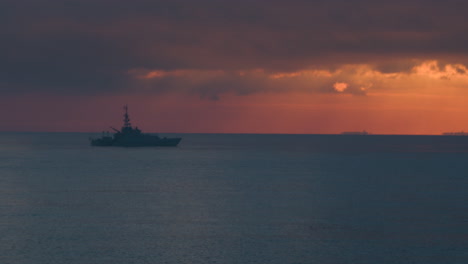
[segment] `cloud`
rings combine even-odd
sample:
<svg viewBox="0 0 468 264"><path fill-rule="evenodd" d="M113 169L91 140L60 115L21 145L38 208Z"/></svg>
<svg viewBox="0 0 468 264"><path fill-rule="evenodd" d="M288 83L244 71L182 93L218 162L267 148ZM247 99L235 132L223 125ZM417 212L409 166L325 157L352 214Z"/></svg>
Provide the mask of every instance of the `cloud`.
<svg viewBox="0 0 468 264"><path fill-rule="evenodd" d="M410 78L414 84L417 76L430 75L459 82L468 64L468 37L466 33L465 13L468 3L453 0L443 1L402 0L390 1L359 0L350 2L336 0L320 1L282 1L276 0L242 1L136 0L131 3L121 0L72 0L68 1L50 0L5 0L0 3L0 31L2 35L0 46L0 92L7 93L41 92L73 94L133 93L137 91L194 93L206 98L219 98L223 93L248 94L259 92L283 92L291 90L330 93L336 92L333 85L341 81L350 84L342 93L364 94L375 89L388 89L397 83L396 78ZM423 68L413 69L427 60L437 60L442 65L433 72L422 73Z"/></svg>
<svg viewBox="0 0 468 264"><path fill-rule="evenodd" d="M333 86L336 91L342 93L340 92L344 92L348 87L348 84L343 82L336 82Z"/></svg>
<svg viewBox="0 0 468 264"><path fill-rule="evenodd" d="M291 72L275 72L259 69L238 71L226 70L180 70L168 71L141 69L135 69L128 72L134 82L133 86L136 92L156 93L179 92L191 94L197 94L204 98L219 99L224 94L246 95L257 93L286 93L290 92L344 94L364 96L369 93L400 93L404 91L409 92L432 93L437 92L444 93L448 87L463 89L468 85L468 68L461 64L442 64L438 61L431 61L425 61L413 66L410 70L389 73L380 71L376 66L364 64L356 64L344 65L333 70L321 69L310 69Z"/></svg>

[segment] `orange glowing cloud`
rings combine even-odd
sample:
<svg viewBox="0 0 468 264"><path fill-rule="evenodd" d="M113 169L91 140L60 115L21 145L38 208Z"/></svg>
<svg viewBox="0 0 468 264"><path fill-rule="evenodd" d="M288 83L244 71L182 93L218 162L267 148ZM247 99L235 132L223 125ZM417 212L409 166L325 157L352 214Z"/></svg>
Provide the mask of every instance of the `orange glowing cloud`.
<svg viewBox="0 0 468 264"><path fill-rule="evenodd" d="M262 69L228 71L224 70L176 70L170 71L143 69L134 69L127 72L135 81L135 89L143 87L145 91L183 92L191 94L199 94L207 98L216 98L228 94L244 95L269 92L283 93L290 92L323 93L333 93L359 95L374 93L445 93L454 89L460 89L468 85L468 70L466 66L461 64L448 64L442 65L436 60L418 62L408 71L384 72L374 66L366 64L355 64L343 65L333 70L327 69L309 69L292 72L272 72Z"/></svg>
<svg viewBox="0 0 468 264"><path fill-rule="evenodd" d="M333 86L336 91L339 92L343 92L348 88L348 84L343 82L336 82Z"/></svg>

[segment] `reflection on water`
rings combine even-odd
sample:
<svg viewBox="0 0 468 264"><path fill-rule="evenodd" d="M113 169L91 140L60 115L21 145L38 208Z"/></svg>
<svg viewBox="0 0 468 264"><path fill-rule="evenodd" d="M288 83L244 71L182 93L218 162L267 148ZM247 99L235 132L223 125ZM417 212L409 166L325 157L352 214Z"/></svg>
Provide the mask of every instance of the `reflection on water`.
<svg viewBox="0 0 468 264"><path fill-rule="evenodd" d="M316 136L294 135L185 135L179 148L145 148L137 149L88 147L87 134L5 134L0 140L0 258L1 263L390 263L463 263L467 261L468 211L466 205L468 194L466 139L462 137Z"/></svg>

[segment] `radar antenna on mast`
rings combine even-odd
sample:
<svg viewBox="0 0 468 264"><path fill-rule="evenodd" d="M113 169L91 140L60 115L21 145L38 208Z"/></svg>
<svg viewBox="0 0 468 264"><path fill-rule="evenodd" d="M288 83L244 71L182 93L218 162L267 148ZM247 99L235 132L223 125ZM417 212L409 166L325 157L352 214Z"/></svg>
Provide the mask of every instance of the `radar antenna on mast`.
<svg viewBox="0 0 468 264"><path fill-rule="evenodd" d="M124 127L131 127L130 118L129 120L128 111L128 107L126 104L124 107L125 112L124 117Z"/></svg>

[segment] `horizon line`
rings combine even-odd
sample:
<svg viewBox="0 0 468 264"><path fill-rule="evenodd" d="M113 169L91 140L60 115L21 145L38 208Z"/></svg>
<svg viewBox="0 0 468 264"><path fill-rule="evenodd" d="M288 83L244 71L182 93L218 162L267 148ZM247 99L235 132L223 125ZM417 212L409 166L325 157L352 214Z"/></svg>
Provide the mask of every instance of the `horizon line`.
<svg viewBox="0 0 468 264"><path fill-rule="evenodd" d="M342 134L344 132L336 133L267 133L245 132L146 132L144 133L159 134L215 134L238 135L328 135L351 136L456 136L458 135L446 135L442 134L448 132L444 132L436 134L413 134L397 133L393 134L381 133L369 133L364 135L358 134L354 135L350 135ZM85 134L86 133L99 134L103 132L103 131L98 132L94 131L18 131L0 130L0 133L81 133ZM464 135L459 135L460 136Z"/></svg>

